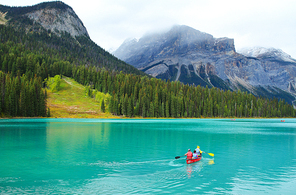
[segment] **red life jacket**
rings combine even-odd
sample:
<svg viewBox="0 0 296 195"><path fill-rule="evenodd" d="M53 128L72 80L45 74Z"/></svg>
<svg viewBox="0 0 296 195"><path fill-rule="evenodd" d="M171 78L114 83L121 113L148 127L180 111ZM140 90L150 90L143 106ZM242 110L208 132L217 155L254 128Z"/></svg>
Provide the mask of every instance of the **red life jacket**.
<svg viewBox="0 0 296 195"><path fill-rule="evenodd" d="M187 152L187 159L192 159L193 155L194 154L190 151L191 152Z"/></svg>

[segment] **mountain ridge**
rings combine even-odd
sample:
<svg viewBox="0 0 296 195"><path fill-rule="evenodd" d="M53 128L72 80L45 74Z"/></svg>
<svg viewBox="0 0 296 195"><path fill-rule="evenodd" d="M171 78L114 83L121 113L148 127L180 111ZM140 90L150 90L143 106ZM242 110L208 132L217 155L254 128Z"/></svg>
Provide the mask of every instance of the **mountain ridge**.
<svg viewBox="0 0 296 195"><path fill-rule="evenodd" d="M179 25L165 33L139 39L139 41L130 43L126 42L117 49L113 54L119 58L141 70L148 74L158 78L183 82L184 83L213 87L217 87L227 90L239 90L248 91L253 94L259 96L277 97L286 99L290 103L295 100L295 96L294 89L296 85L296 60L284 61L277 55L246 56L235 51L234 39L225 38L215 38L207 33L201 34L199 31L187 26ZM207 35L204 37L190 38L195 35Z"/></svg>
<svg viewBox="0 0 296 195"><path fill-rule="evenodd" d="M289 62L294 63L296 63L296 60L291 57L291 56L280 49L272 48L274 47L269 48L261 47L249 47L241 49L237 52L248 57L252 57L256 58L261 59L275 58L276 60Z"/></svg>
<svg viewBox="0 0 296 195"><path fill-rule="evenodd" d="M47 48L56 49L60 51L59 55L61 59L68 59L70 63L74 63L76 65L84 64L86 66L95 66L99 68L103 68L114 71L122 71L126 73L130 73L142 75L147 75L132 66L117 58L92 41L88 34L88 33L82 22L71 7L60 1L56 1L54 2L44 2L36 5L23 7L12 7L0 5L0 12L5 14L5 26L13 28L17 33L21 35L25 34L31 37L32 40L46 45ZM22 42L22 39L17 41Z"/></svg>
<svg viewBox="0 0 296 195"><path fill-rule="evenodd" d="M173 55L181 55L187 52L193 52L196 50L202 50L206 52L208 47L212 47L210 49L216 52L223 52L225 51L230 52L235 51L234 44L234 39L222 38L215 39L212 35L199 31L187 26L183 25L175 25L172 29L165 33L161 34L158 33L154 34L150 34L143 37L136 41L136 39L132 39L131 41L125 41L113 54L117 57L125 61L125 60L134 66L138 68L142 68L142 65L145 65L147 61L150 62L157 58L159 54L166 57L170 57ZM142 57L145 52L147 57L139 62L137 59L128 59L134 56L138 55ZM151 49L149 47L149 43L153 42ZM166 39L170 36L170 40ZM172 44L173 43L173 47L170 47Z"/></svg>

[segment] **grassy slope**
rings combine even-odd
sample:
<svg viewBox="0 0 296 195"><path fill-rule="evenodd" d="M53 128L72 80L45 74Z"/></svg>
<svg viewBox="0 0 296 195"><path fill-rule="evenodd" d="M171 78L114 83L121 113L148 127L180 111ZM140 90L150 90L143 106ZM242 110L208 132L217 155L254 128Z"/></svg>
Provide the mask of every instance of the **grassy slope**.
<svg viewBox="0 0 296 195"><path fill-rule="evenodd" d="M108 113L102 113L100 110L99 102L95 102L95 100L87 96L86 95L84 86L76 82L72 79L65 77L63 77L61 84L61 90L54 93L49 90L48 93L48 99L47 104L50 109L51 117L64 118L121 118Z"/></svg>

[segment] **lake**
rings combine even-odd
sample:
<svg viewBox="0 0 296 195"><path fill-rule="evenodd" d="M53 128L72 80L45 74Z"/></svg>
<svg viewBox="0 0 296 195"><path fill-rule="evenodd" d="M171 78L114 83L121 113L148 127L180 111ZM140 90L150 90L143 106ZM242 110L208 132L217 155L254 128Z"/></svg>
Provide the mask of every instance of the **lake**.
<svg viewBox="0 0 296 195"><path fill-rule="evenodd" d="M0 194L22 194L26 193L37 194L172 194L292 194L296 192L296 119L167 119L159 120L121 119L2 119L0 123ZM201 161L187 165L184 157L175 160L175 156L180 156L185 154L189 148L193 150L198 144L203 152L214 153L214 158L204 153Z"/></svg>

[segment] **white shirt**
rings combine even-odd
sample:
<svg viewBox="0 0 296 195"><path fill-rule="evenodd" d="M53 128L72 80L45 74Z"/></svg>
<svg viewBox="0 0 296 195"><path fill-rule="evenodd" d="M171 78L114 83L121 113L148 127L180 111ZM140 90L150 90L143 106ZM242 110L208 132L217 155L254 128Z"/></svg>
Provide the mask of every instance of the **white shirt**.
<svg viewBox="0 0 296 195"><path fill-rule="evenodd" d="M197 154L200 155L200 150L201 149L197 148L195 149Z"/></svg>

